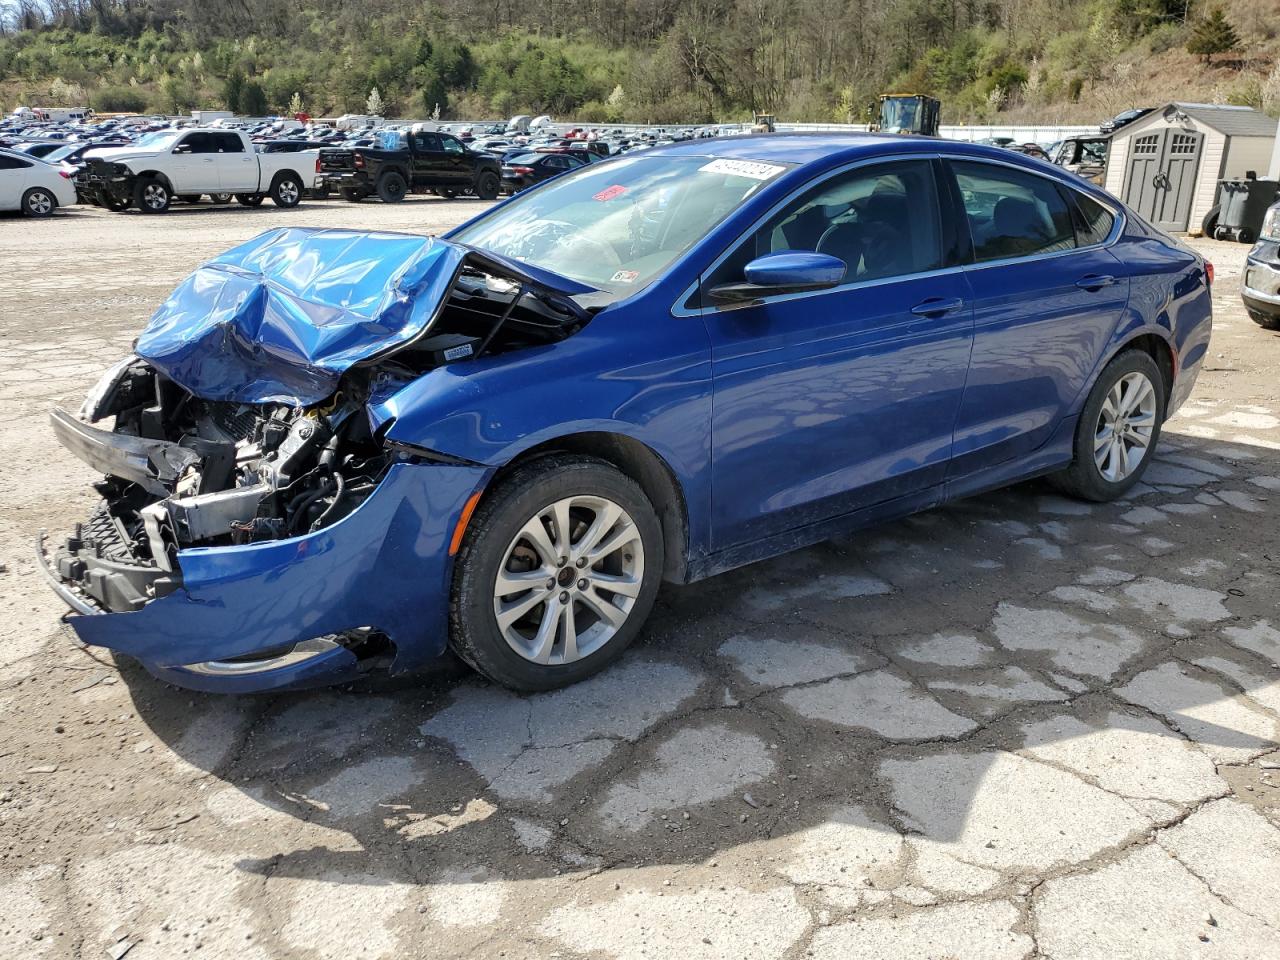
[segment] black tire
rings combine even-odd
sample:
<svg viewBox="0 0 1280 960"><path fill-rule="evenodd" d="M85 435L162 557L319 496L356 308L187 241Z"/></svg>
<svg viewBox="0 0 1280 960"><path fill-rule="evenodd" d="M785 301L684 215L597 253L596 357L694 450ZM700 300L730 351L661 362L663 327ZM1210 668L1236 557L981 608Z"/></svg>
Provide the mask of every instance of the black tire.
<svg viewBox="0 0 1280 960"><path fill-rule="evenodd" d="M1280 330L1280 315L1269 315L1257 310L1247 308L1247 313L1251 320L1264 329L1272 331Z"/></svg>
<svg viewBox="0 0 1280 960"><path fill-rule="evenodd" d="M638 484L607 462L588 456L556 456L542 457L512 471L489 491L469 522L455 565L450 608L450 645L459 656L491 680L515 690L534 691L555 689L583 680L617 659L638 635L653 606L660 583L664 551L661 528L654 509ZM642 549L643 572L633 605L614 634L592 653L568 663L539 664L517 653L500 632L494 608L495 580L507 557L507 551L526 523L557 501L567 497L604 497L624 509L634 522ZM561 565L571 584L565 592L559 584L548 588L544 603L557 604L573 590L576 564Z"/></svg>
<svg viewBox="0 0 1280 960"><path fill-rule="evenodd" d="M1202 235L1206 237L1214 237L1218 224L1220 212L1220 205L1214 205L1206 214L1202 221Z"/></svg>
<svg viewBox="0 0 1280 960"><path fill-rule="evenodd" d="M215 204L228 204L233 200L233 195L229 193L215 193L209 195L211 202Z"/></svg>
<svg viewBox="0 0 1280 960"><path fill-rule="evenodd" d="M437 195L445 199L450 200L454 199L458 196L458 192L449 188L444 188L437 191Z"/></svg>
<svg viewBox="0 0 1280 960"><path fill-rule="evenodd" d="M269 191L269 195L274 205L287 209L297 206L301 200L304 188L296 174L286 172L278 175L273 182Z"/></svg>
<svg viewBox="0 0 1280 960"><path fill-rule="evenodd" d="M1159 439L1166 409L1166 386L1161 370L1148 354L1139 350L1127 350L1116 357L1105 367L1097 379L1082 410L1077 426L1073 446L1074 458L1070 467L1050 478L1061 490L1075 497L1096 502L1106 502L1121 496L1139 481L1153 458ZM1152 432L1139 463L1120 479L1113 482L1104 477L1094 458L1094 447L1103 407L1111 390L1121 378L1135 373L1143 374L1154 388L1155 414Z"/></svg>
<svg viewBox="0 0 1280 960"><path fill-rule="evenodd" d="M353 188L342 188L340 192L343 199L348 202L357 203L362 201L366 195L362 192Z"/></svg>
<svg viewBox="0 0 1280 960"><path fill-rule="evenodd" d="M491 170L485 170L479 174L474 187L474 193L480 200L491 201L497 198L501 185L500 177Z"/></svg>
<svg viewBox="0 0 1280 960"><path fill-rule="evenodd" d="M171 203L172 196L166 183L158 178L146 177L138 180L135 186L134 203L141 212L148 214L157 214L167 212Z"/></svg>
<svg viewBox="0 0 1280 960"><path fill-rule="evenodd" d="M327 184L323 186L310 188L307 192L307 198L313 200L320 200L318 201L328 200L330 196L330 189Z"/></svg>
<svg viewBox="0 0 1280 960"><path fill-rule="evenodd" d="M238 203L247 207L258 207L265 201L265 195L258 193L250 194L236 194L235 198Z"/></svg>
<svg viewBox="0 0 1280 960"><path fill-rule="evenodd" d="M377 183L376 189L379 199L386 203L394 203L402 201L408 192L408 185L403 176L395 172L387 172L380 177Z"/></svg>
<svg viewBox="0 0 1280 960"><path fill-rule="evenodd" d="M51 216L58 206L57 200L51 191L41 187L36 187L27 190L23 195L21 203L21 210L24 215L35 218L45 218Z"/></svg>
<svg viewBox="0 0 1280 960"><path fill-rule="evenodd" d="M113 212L121 212L128 209L132 204L127 200L106 199L103 204L105 208Z"/></svg>

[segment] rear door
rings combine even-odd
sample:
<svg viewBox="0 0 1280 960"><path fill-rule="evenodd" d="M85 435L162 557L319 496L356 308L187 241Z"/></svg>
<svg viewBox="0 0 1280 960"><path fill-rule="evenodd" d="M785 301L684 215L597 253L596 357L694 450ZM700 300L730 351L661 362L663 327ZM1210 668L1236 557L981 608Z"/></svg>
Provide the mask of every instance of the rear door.
<svg viewBox="0 0 1280 960"><path fill-rule="evenodd" d="M442 163L449 185L456 189L463 189L470 187L473 177L473 160L464 144L456 138L442 133L440 140L444 156Z"/></svg>
<svg viewBox="0 0 1280 960"><path fill-rule="evenodd" d="M942 484L969 361L972 321L963 272L947 265L952 257L936 191L935 164L926 158L864 164L830 176L786 203L711 269L702 284L702 315L712 342L714 386L713 439L713 549L722 549L799 528ZM831 290L771 297L743 306L717 306L707 292L719 283L742 282L747 261L781 249L827 253L846 262L845 283Z"/></svg>
<svg viewBox="0 0 1280 960"><path fill-rule="evenodd" d="M244 138L233 132L221 132L211 134L217 154L217 163L222 191L230 193L250 193L259 191L259 165L256 152L246 149Z"/></svg>
<svg viewBox="0 0 1280 960"><path fill-rule="evenodd" d="M9 210L18 209L26 186L29 169L32 165L30 161L21 160L10 155L0 154L0 209Z"/></svg>
<svg viewBox="0 0 1280 960"><path fill-rule="evenodd" d="M1128 300L1128 273L1106 247L1116 217L1100 204L1048 176L996 162L955 159L948 162L958 193L959 215L970 227L974 261L964 272L970 288L975 318L972 363L957 419L951 477L958 477L1031 454L1050 438L1086 386L1121 317ZM1078 196L1095 208L1094 226L1088 230L1080 223Z"/></svg>

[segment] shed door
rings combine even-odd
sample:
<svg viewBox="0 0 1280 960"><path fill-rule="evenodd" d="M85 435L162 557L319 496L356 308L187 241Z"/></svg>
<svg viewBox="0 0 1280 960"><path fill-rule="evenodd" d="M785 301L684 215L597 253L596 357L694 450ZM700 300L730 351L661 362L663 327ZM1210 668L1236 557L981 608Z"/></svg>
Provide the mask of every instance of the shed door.
<svg viewBox="0 0 1280 960"><path fill-rule="evenodd" d="M1186 231L1194 192L1203 138L1203 133L1168 129L1135 136L1131 141L1124 200L1140 214L1159 228L1172 231Z"/></svg>

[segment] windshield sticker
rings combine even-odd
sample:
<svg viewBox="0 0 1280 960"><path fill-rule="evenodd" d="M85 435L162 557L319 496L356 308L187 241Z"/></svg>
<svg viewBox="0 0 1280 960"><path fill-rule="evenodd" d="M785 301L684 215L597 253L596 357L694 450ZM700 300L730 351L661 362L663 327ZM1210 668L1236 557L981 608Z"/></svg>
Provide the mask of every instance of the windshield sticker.
<svg viewBox="0 0 1280 960"><path fill-rule="evenodd" d="M639 275L638 271L628 270L618 270L611 278L611 282L618 283L631 283L635 282Z"/></svg>
<svg viewBox="0 0 1280 960"><path fill-rule="evenodd" d="M762 181L767 180L784 171L787 167L779 165L759 162L725 159L716 159L700 167L698 172L707 172L736 175Z"/></svg>
<svg viewBox="0 0 1280 960"><path fill-rule="evenodd" d="M593 196L593 199L597 201L607 201L615 198L627 192L627 187L615 184L600 191Z"/></svg>

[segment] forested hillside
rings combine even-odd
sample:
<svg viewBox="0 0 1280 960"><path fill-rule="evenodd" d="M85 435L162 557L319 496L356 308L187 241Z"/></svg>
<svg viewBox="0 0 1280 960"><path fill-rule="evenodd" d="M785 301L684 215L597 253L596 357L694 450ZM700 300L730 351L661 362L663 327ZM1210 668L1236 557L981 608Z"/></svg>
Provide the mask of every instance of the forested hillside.
<svg viewBox="0 0 1280 960"><path fill-rule="evenodd" d="M388 116L476 117L539 113L594 122L698 122L741 120L758 110L794 120L859 120L878 90L928 92L944 99L943 122L1092 121L1126 108L1175 98L1253 104L1280 114L1280 0L535 0L0 0L0 106L88 103L100 111L140 110L180 113L195 107L232 107L252 115L301 107L313 115L364 111L374 87ZM1207 55L1190 40L1216 6L1235 32Z"/></svg>

